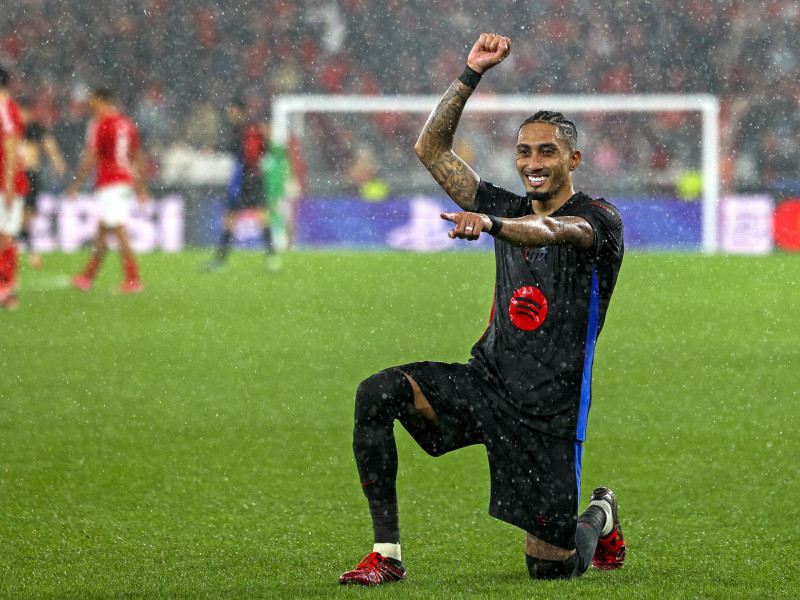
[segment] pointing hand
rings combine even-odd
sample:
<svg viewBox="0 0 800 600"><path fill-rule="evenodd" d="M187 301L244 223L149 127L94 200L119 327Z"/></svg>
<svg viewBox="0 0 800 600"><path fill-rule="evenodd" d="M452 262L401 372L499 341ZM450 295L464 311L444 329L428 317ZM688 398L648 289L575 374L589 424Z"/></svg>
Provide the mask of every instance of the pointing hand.
<svg viewBox="0 0 800 600"><path fill-rule="evenodd" d="M444 220L455 223L455 227L447 233L451 239L464 239L472 241L479 239L481 232L491 229L492 224L487 215L478 213L466 212L459 212L455 213L441 213L440 217Z"/></svg>

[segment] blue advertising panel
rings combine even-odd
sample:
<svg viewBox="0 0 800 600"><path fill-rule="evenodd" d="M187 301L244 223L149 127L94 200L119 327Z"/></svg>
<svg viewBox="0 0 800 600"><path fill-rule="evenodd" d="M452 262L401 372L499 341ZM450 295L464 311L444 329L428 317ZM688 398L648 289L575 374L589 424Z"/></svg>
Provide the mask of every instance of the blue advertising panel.
<svg viewBox="0 0 800 600"><path fill-rule="evenodd" d="M299 201L295 218L296 246L308 248L326 248L333 247L359 249L391 248L404 250L425 251L488 249L492 247L491 237L481 238L477 243L450 239L446 235L451 226L439 216L441 212L452 212L457 209L450 200L424 196L417 196L409 198L397 198L374 203L355 198L306 198ZM623 217L625 229L625 244L628 249L666 249L699 250L702 246L702 208L700 203L682 201L672 198L628 198L609 200L619 208Z"/></svg>
<svg viewBox="0 0 800 600"><path fill-rule="evenodd" d="M608 199L620 210L624 225L624 238L627 249L665 249L700 250L702 246L702 204L698 202L688 202L672 198L633 198L629 199Z"/></svg>

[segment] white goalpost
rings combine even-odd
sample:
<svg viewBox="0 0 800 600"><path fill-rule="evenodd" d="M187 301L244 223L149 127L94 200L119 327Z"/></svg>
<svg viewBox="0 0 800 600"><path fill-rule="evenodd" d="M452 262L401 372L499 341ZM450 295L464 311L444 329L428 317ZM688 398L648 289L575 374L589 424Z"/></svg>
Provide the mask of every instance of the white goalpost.
<svg viewBox="0 0 800 600"><path fill-rule="evenodd" d="M702 124L700 145L702 184L702 248L707 254L718 251L718 208L720 188L719 157L719 102L715 96L703 94L605 95L582 96L574 95L479 95L470 98L464 113L515 113L534 112L544 107L569 114L584 113L627 113L694 112L701 114ZM430 113L440 100L440 96L426 95L366 96L360 95L285 95L275 98L272 109L272 140L285 146L292 135L303 136L305 124L303 116L308 113L380 113L385 112Z"/></svg>

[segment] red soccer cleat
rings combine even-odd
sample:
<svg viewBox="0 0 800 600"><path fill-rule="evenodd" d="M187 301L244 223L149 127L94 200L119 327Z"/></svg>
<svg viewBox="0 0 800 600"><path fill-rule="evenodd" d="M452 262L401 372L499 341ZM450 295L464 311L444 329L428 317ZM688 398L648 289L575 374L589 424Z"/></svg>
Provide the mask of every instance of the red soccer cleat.
<svg viewBox="0 0 800 600"><path fill-rule="evenodd" d="M339 577L340 584L376 585L380 584L403 581L406 577L406 572L402 561L383 556L376 552L372 552L363 559L354 570L346 572Z"/></svg>
<svg viewBox="0 0 800 600"><path fill-rule="evenodd" d="M13 292L5 295L0 302L0 308L7 310L17 310L19 306L18 300Z"/></svg>
<svg viewBox="0 0 800 600"><path fill-rule="evenodd" d="M16 279L12 281L8 281L0 284L0 305L4 304L6 300L13 297L17 287Z"/></svg>
<svg viewBox="0 0 800 600"><path fill-rule="evenodd" d="M142 292L144 288L143 283L139 280L127 280L120 284L117 293L121 295L133 294L137 294Z"/></svg>
<svg viewBox="0 0 800 600"><path fill-rule="evenodd" d="M613 527L611 533L599 540L592 559L592 564L594 568L607 570L621 568L624 562L626 554L626 546L621 529L618 514L618 505L613 491L604 487L599 487L592 492L591 501L605 501L610 504L613 518Z"/></svg>
<svg viewBox="0 0 800 600"><path fill-rule="evenodd" d="M86 292L90 291L93 285L93 281L88 277L84 275L78 275L72 278L71 283L72 287Z"/></svg>

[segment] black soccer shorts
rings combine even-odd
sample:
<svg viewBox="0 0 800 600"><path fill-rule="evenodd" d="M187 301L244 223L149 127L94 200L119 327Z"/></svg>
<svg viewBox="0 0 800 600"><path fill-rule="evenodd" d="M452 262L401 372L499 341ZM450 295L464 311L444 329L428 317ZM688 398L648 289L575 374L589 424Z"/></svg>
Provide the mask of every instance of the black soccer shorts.
<svg viewBox="0 0 800 600"><path fill-rule="evenodd" d="M237 194L228 194L226 197L226 209L232 211L236 211L253 208L262 208L266 209L267 206L263 180L261 176L249 174L242 174Z"/></svg>
<svg viewBox="0 0 800 600"><path fill-rule="evenodd" d="M431 362L421 362L402 365L395 368L407 374L417 383L437 415L436 426L406 428L424 450L434 456L474 444L484 444L487 450L491 480L490 515L521 528L546 542L565 549L575 548L580 483L581 443L551 435L537 429L535 423L525 423L500 411L496 400L500 393L489 381L480 365L473 361L467 364Z"/></svg>

